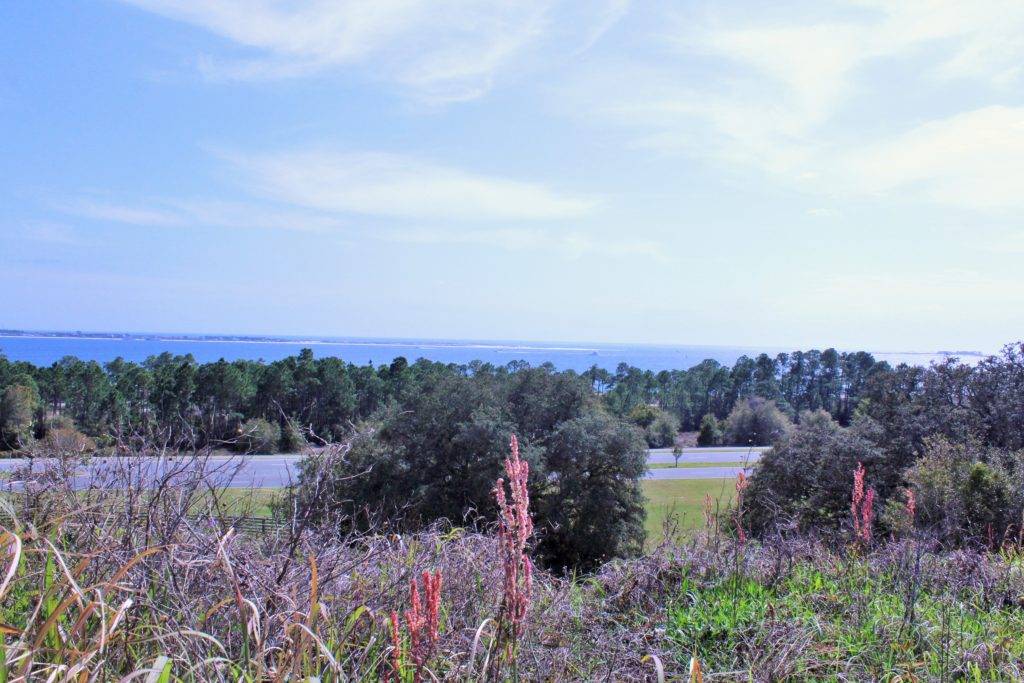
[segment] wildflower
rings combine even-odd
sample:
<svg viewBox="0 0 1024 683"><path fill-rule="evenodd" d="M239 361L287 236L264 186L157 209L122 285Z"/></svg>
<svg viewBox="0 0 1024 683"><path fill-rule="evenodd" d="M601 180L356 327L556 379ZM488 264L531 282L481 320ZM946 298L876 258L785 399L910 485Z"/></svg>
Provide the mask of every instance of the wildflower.
<svg viewBox="0 0 1024 683"><path fill-rule="evenodd" d="M504 479L498 478L493 492L499 509L498 537L499 555L503 572L502 595L498 619L498 642L506 648L506 655L510 660L525 626L525 617L529 607L532 587L532 564L525 551L527 543L533 531L533 524L529 514L529 495L527 486L529 471L528 463L520 458L517 438L513 435L510 441L511 457L504 459L510 496L506 495Z"/></svg>
<svg viewBox="0 0 1024 683"><path fill-rule="evenodd" d="M742 545L746 540L746 533L744 529L742 520L743 510L743 500L746 489L749 485L749 481L744 471L741 470L737 475L735 486L737 497L737 503L735 517L736 526L739 540Z"/></svg>
<svg viewBox="0 0 1024 683"><path fill-rule="evenodd" d="M714 502L710 494L705 493L703 500L703 513L705 526L708 531L712 529L716 521L713 512L713 508Z"/></svg>
<svg viewBox="0 0 1024 683"><path fill-rule="evenodd" d="M911 526L914 526L916 515L916 498L912 489L908 488L904 490L906 499L905 504L905 510Z"/></svg>
<svg viewBox="0 0 1024 683"><path fill-rule="evenodd" d="M432 575L424 570L422 578L425 607L421 601L417 584L415 579L410 582L410 609L404 612L410 635L410 656L415 666L414 679L417 683L421 680L421 673L433 654L438 640L440 591L442 580L440 570Z"/></svg>
<svg viewBox="0 0 1024 683"><path fill-rule="evenodd" d="M872 488L865 492L864 481L866 471L862 463L858 462L857 468L854 472L854 481L851 499L851 511L856 539L866 545L872 540L872 527L874 516L873 505L876 492Z"/></svg>

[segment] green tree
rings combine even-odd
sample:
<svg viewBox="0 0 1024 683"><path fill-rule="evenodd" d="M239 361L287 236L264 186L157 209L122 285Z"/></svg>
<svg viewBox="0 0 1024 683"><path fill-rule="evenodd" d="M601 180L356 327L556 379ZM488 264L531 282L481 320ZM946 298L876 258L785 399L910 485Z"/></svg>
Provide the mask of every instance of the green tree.
<svg viewBox="0 0 1024 683"><path fill-rule="evenodd" d="M644 433L648 446L655 448L664 448L672 446L675 442L676 437L678 433L678 423L673 416L663 411L659 410L657 416L653 422L646 427Z"/></svg>
<svg viewBox="0 0 1024 683"><path fill-rule="evenodd" d="M235 448L243 453L262 454L272 454L277 452L281 436L281 431L278 425L261 418L253 418L246 421L239 427L235 444Z"/></svg>
<svg viewBox="0 0 1024 683"><path fill-rule="evenodd" d="M539 504L539 525L542 530L539 551L548 566L590 568L611 557L633 555L642 551L644 539L644 499L640 482L646 471L646 442L638 429L601 412L594 411L560 425L548 441L544 462L548 485L543 491Z"/></svg>
<svg viewBox="0 0 1024 683"><path fill-rule="evenodd" d="M762 446L769 445L786 434L792 423L778 408L774 402L757 397L741 400L729 414L725 421L724 438L728 445Z"/></svg>
<svg viewBox="0 0 1024 683"><path fill-rule="evenodd" d="M706 447L717 445L721 442L722 434L720 426L718 421L713 414L708 413L701 419L699 432L697 439L697 445Z"/></svg>
<svg viewBox="0 0 1024 683"><path fill-rule="evenodd" d="M25 383L9 385L0 395L0 447L7 449L17 449L25 447L31 439L35 415L40 402L37 389L30 379L24 378Z"/></svg>
<svg viewBox="0 0 1024 683"><path fill-rule="evenodd" d="M794 522L802 530L814 527L837 529L848 523L854 471L860 462L866 467L868 484L879 494L879 509L901 480L900 468L893 468L882 450L865 435L866 426L844 428L830 418L826 420L808 419L791 430L761 457L753 472L745 499L745 518L755 533Z"/></svg>

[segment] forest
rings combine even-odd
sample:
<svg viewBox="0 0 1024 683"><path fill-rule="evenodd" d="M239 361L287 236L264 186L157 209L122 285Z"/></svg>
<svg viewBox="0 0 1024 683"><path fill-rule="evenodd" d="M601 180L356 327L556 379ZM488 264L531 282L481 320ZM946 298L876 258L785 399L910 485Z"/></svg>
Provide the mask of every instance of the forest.
<svg viewBox="0 0 1024 683"><path fill-rule="evenodd" d="M921 383L924 369L905 366L894 368L864 352L842 353L829 349L739 359L731 368L709 359L691 368L656 373L621 364L614 373L596 366L581 374L518 362L499 367L481 362L458 366L397 358L388 366L355 365L334 357L315 358L311 350L273 363L243 360L199 364L189 355L160 354L138 364L118 359L104 364L68 357L46 368L0 358L0 448L15 450L55 429L76 429L102 446L133 437L203 446L227 443L258 450L292 450L304 439L327 442L343 439L360 421L371 420L390 405L403 402L441 375L486 378L502 386L541 381L563 383L594 397L613 415L632 418L650 431L652 445L671 446L674 432L697 430L707 414L723 421L742 399L757 395L773 402L792 419L802 410L824 409L845 426L862 399L881 392L886 381Z"/></svg>

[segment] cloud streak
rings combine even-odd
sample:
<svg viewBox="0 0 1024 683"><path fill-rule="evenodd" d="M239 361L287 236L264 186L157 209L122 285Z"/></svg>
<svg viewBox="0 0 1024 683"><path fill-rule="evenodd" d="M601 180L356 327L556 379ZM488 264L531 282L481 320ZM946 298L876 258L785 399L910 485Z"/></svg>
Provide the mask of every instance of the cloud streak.
<svg viewBox="0 0 1024 683"><path fill-rule="evenodd" d="M636 60L597 61L566 79L567 110L587 112L587 120L628 131L635 146L662 154L685 154L731 170L753 170L785 184L826 195L877 196L898 192L902 198L981 209L1024 208L1020 162L1022 109L1014 88L1024 75L1024 4L985 0L969 4L939 0L912 0L895 4L877 0L853 0L831 4L828 12L811 3L801 12L788 5L781 16L767 5L737 13L715 6L661 20L651 52ZM900 106L909 87L918 99L941 97L943 102L964 102L959 112L931 108L929 119Z"/></svg>
<svg viewBox="0 0 1024 683"><path fill-rule="evenodd" d="M550 220L578 218L591 213L599 205L595 199L561 194L537 183L480 174L403 155L377 152L337 153L304 151L226 156L250 191L273 200L320 211L400 218L479 221L508 220Z"/></svg>
<svg viewBox="0 0 1024 683"><path fill-rule="evenodd" d="M304 2L276 2L272 0L122 0L139 8L200 27L231 42L255 56L222 58L205 55L199 65L208 78L247 80L302 77L340 68L359 68L409 89L422 99L439 103L477 98L490 88L495 78L522 57L527 49L546 39L545 50L562 44L566 27L572 27L573 34L565 44L589 46L624 13L625 0L610 0L582 5L557 0L308 0Z"/></svg>
<svg viewBox="0 0 1024 683"><path fill-rule="evenodd" d="M665 262L669 260L667 251L663 245L653 241L645 241L599 238L576 231L558 233L547 230L531 229L466 230L462 231L422 228L393 230L385 234L385 239L404 244L443 245L464 245L513 251L541 251L579 259L590 254L622 258L635 257Z"/></svg>

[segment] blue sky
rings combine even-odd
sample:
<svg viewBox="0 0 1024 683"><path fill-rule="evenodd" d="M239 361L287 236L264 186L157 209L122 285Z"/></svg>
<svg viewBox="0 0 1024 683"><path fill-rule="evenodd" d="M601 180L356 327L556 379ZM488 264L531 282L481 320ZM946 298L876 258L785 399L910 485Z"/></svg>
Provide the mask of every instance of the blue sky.
<svg viewBox="0 0 1024 683"><path fill-rule="evenodd" d="M1024 335L1024 3L990 1L664 3L461 0L290 1L252 0L57 0L0 7L0 326L22 328L597 341L893 349L994 349Z"/></svg>

